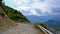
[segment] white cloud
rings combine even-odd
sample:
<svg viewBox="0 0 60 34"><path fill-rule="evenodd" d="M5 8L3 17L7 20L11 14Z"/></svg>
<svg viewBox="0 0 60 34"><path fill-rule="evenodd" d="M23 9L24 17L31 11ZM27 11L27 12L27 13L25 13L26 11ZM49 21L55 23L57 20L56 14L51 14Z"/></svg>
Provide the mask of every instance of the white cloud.
<svg viewBox="0 0 60 34"><path fill-rule="evenodd" d="M35 15L40 16L42 14L38 14L37 11L36 12L34 8L38 8L42 10L43 13L45 13L47 9L46 6L47 8L47 3L46 2L42 3L41 4L40 0L34 0L32 4L28 7L26 4L21 6L18 1L19 6L16 8L19 10L26 10L30 9L30 11L29 15ZM23 0L23 2L24 2L24 1ZM27 2L28 2L28 1L27 0Z"/></svg>
<svg viewBox="0 0 60 34"><path fill-rule="evenodd" d="M27 10L31 8L28 6L19 6L15 9L20 10Z"/></svg>
<svg viewBox="0 0 60 34"><path fill-rule="evenodd" d="M31 15L38 15L38 13L33 9L29 10L31 11L30 14Z"/></svg>
<svg viewBox="0 0 60 34"><path fill-rule="evenodd" d="M22 13L26 15L28 14L29 15L43 16L47 15L45 14L47 13L52 15L52 10L51 9L56 7L60 7L60 1L59 3L60 0L44 0L44 2L41 2L41 0L8 0L11 2L17 5L18 6L14 8L22 12L21 10L30 11L30 13L29 14L27 13ZM42 14L38 13L35 9L35 8L38 8L42 11L39 11L43 13ZM57 14L57 13L56 12L56 14Z"/></svg>

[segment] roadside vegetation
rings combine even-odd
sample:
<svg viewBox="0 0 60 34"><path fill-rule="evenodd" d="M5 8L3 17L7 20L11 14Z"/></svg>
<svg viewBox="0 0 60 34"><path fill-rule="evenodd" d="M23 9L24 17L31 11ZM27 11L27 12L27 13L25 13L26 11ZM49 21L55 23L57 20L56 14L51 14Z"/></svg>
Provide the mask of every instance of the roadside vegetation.
<svg viewBox="0 0 60 34"><path fill-rule="evenodd" d="M20 11L14 9L8 6L6 6L3 2L2 4L2 0L0 0L0 5L4 10L4 11L9 18L10 18L14 21L19 22L31 22L21 13L20 12Z"/></svg>
<svg viewBox="0 0 60 34"><path fill-rule="evenodd" d="M33 25L35 29L39 30L37 31L43 34L46 34L36 25L41 25L43 27L48 30L49 29L48 25L42 22L37 22L32 24L35 24Z"/></svg>
<svg viewBox="0 0 60 34"><path fill-rule="evenodd" d="M23 14L16 10L8 6L7 6L3 3L1 2L4 0L0 0L0 30L5 29L12 26L16 25L16 23L30 23L30 22Z"/></svg>
<svg viewBox="0 0 60 34"><path fill-rule="evenodd" d="M48 25L43 22L36 22L38 23L33 23L35 24L34 27L38 29L41 29L36 25L41 25L43 27L48 30L49 29Z"/></svg>

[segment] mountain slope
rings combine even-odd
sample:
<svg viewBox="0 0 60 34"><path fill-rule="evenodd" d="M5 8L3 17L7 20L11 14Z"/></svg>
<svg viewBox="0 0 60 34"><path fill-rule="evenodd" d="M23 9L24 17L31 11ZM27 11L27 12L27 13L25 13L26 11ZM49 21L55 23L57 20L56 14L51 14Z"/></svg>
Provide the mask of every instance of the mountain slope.
<svg viewBox="0 0 60 34"><path fill-rule="evenodd" d="M4 5L5 4L0 4L0 30L8 28L12 26L16 25L16 22L25 22L23 23L27 22L26 23L30 21L26 18L26 17L16 10L14 10L14 9Z"/></svg>
<svg viewBox="0 0 60 34"><path fill-rule="evenodd" d="M5 5L3 2L3 6L5 10L4 12L6 13L8 17L17 22L30 22L25 16L18 11L10 7L6 6Z"/></svg>
<svg viewBox="0 0 60 34"><path fill-rule="evenodd" d="M5 13L3 9L2 9L0 5L0 28L1 30L14 25L17 24L9 18Z"/></svg>

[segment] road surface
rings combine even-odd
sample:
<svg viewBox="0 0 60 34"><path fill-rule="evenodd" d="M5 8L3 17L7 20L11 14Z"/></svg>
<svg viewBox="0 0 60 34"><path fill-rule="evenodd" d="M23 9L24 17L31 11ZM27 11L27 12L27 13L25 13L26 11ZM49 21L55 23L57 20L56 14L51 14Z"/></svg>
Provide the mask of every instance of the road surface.
<svg viewBox="0 0 60 34"><path fill-rule="evenodd" d="M21 23L23 24L18 24L18 25L5 30L0 32L0 34L44 34L42 32L38 32L38 30L34 28L31 24L25 24Z"/></svg>

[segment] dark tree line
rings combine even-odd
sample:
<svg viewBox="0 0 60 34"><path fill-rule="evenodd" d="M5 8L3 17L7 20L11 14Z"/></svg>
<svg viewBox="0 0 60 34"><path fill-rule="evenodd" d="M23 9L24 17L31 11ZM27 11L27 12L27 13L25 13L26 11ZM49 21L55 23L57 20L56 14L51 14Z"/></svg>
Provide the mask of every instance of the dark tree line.
<svg viewBox="0 0 60 34"><path fill-rule="evenodd" d="M0 6L2 4L2 0L0 0Z"/></svg>

